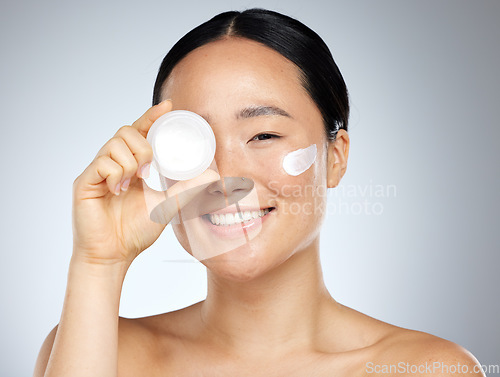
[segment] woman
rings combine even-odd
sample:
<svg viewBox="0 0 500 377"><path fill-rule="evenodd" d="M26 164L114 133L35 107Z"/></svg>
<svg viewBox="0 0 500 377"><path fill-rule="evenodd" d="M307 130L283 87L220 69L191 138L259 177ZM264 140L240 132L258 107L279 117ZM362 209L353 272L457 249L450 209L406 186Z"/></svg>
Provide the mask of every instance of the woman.
<svg viewBox="0 0 500 377"><path fill-rule="evenodd" d="M74 186L74 248L69 270L67 291L60 323L48 336L41 349L34 376L349 376L377 374L449 375L457 365L466 366L470 375L482 375L473 356L455 344L427 334L400 328L381 322L339 304L330 295L323 282L319 256L319 235L326 205L324 191L338 185L346 169L349 149L347 126L349 107L346 87L326 45L316 34L298 21L274 12L254 9L243 12L222 13L191 31L174 46L161 65L154 91L154 106L132 125L123 127L101 149L94 160L76 180ZM125 275L134 258L157 239L165 225L151 223L141 178L147 177L153 154L145 138L153 122L163 114L176 109L190 110L205 117L213 129L217 140L216 161L219 174L209 171L189 182L198 192L227 193L223 177L251 178L261 207L259 231L243 244L201 261L207 266L208 292L206 300L178 311L139 319L118 318L120 292ZM286 169L284 162L290 153L313 146L315 159L297 174ZM183 223L173 225L176 235L183 246L193 254ZM224 225L214 215L225 216L223 211L208 214L216 227Z"/></svg>

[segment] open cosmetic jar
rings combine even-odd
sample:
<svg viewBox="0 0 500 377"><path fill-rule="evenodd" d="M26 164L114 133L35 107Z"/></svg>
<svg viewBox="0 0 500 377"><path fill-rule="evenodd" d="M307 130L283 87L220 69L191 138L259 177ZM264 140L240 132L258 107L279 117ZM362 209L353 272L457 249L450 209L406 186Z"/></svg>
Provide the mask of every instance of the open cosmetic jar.
<svg viewBox="0 0 500 377"><path fill-rule="evenodd" d="M163 176L170 179L179 181L191 179L203 173L211 164L214 158L216 146L215 136L212 129L206 120L196 113L184 110L174 110L163 115L156 120L151 127L147 136L147 140L152 147L153 153L153 167Z"/></svg>

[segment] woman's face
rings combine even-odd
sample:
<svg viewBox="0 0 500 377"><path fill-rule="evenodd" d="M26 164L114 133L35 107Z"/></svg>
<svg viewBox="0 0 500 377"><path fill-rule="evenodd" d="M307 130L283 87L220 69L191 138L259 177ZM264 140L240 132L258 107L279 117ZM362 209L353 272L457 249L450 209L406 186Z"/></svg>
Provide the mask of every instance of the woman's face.
<svg viewBox="0 0 500 377"><path fill-rule="evenodd" d="M174 109L188 110L203 116L213 128L217 145L215 160L221 177L246 177L253 181L261 209L268 208L272 209L262 220L260 231L248 242L230 251L202 261L213 273L230 279L244 281L258 276L289 259L293 255L311 246L318 237L326 205L327 167L328 144L320 112L301 84L297 67L277 52L256 42L240 38L231 38L207 44L193 51L177 64L164 87L162 98L172 100ZM295 176L288 174L283 167L283 159L290 152L310 146L316 144L317 152L315 162L303 173ZM189 250L185 229L180 225L173 225L176 236L184 247ZM204 242L217 242L211 234ZM221 194L216 189L209 194ZM202 231L196 237L205 237Z"/></svg>

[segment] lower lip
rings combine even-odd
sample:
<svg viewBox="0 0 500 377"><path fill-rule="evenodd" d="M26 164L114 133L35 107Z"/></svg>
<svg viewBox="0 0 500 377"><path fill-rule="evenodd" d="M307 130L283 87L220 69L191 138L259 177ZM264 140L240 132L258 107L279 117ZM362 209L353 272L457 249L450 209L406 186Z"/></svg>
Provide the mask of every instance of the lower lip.
<svg viewBox="0 0 500 377"><path fill-rule="evenodd" d="M221 238L233 239L244 236L249 232L255 229L258 229L260 225L262 225L274 210L273 209L263 216L252 220L241 223L237 223L232 225L218 226L213 224L210 220L205 217L201 217L202 221L212 233Z"/></svg>

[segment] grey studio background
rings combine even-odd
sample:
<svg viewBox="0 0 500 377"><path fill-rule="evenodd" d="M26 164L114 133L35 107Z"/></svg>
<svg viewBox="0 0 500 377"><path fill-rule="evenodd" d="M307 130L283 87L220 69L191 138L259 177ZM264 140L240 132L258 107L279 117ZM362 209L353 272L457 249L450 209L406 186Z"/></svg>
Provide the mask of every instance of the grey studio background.
<svg viewBox="0 0 500 377"><path fill-rule="evenodd" d="M336 300L371 316L396 325L428 332L465 346L484 364L500 364L499 241L499 128L500 1L226 1L194 2L142 1L88 2L33 1L1 2L0 16L1 62L1 223L2 261L0 265L0 331L1 337L0 376L30 376L41 344L50 330L58 323L64 297L67 269L72 250L71 207L72 183L120 126L131 123L150 106L153 83L161 60L170 47L190 29L221 11L261 6L296 17L319 33L330 47L350 90L352 107L350 163L341 187L330 192L329 212L322 235L322 259L326 283ZM124 317L146 316L180 308L205 298L205 267L188 259L168 227L161 239L134 262L124 284L120 313Z"/></svg>

